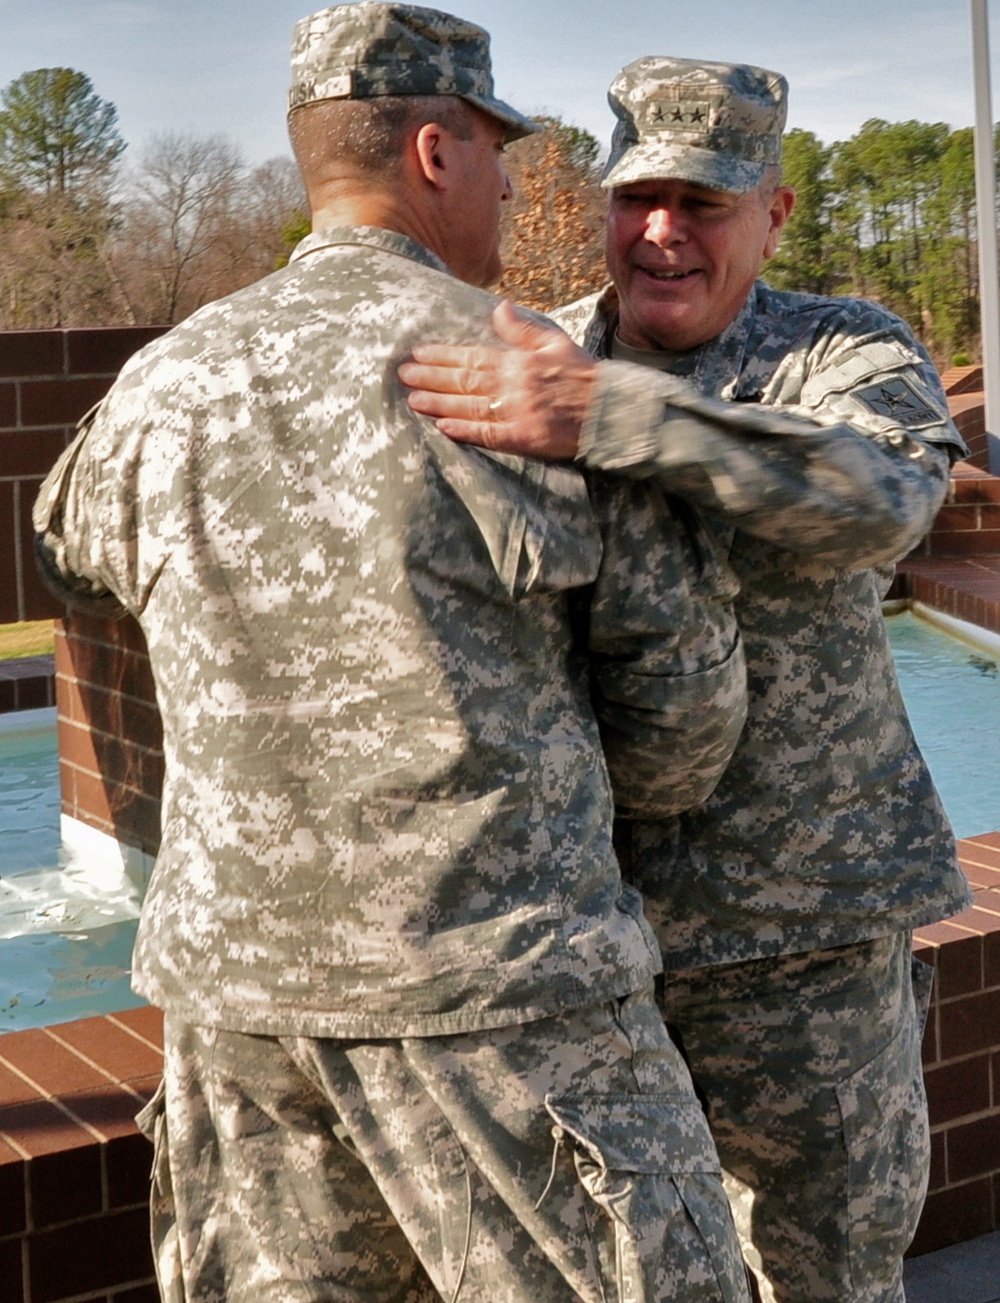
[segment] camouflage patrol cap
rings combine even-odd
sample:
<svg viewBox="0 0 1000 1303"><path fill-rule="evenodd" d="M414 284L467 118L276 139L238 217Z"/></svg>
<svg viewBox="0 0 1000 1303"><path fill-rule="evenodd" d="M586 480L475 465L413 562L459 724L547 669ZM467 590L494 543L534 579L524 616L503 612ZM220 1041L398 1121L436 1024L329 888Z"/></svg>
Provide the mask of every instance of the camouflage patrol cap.
<svg viewBox="0 0 1000 1303"><path fill-rule="evenodd" d="M288 99L288 113L311 103L331 99L361 99L393 95L455 95L504 123L510 140L540 130L536 124L494 96L488 33L482 28L445 12L413 5L365 0L331 6L297 22L293 30L291 59L293 80Z"/></svg>
<svg viewBox="0 0 1000 1303"><path fill-rule="evenodd" d="M610 86L607 98L618 120L601 185L607 188L648 180L677 179L728 192L747 192L761 181L766 165L780 163L781 139L787 112L787 81L779 74L754 66L652 56L634 61L619 72Z"/></svg>

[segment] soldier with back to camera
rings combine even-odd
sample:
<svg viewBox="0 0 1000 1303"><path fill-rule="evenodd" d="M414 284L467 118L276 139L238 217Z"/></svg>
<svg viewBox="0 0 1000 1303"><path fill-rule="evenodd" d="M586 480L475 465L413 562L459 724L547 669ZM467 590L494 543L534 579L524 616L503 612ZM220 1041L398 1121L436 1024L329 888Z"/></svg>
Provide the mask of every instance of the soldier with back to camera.
<svg viewBox="0 0 1000 1303"><path fill-rule="evenodd" d="M426 1297L429 1279L444 1298L510 1303L747 1303L747 1285L713 1141L651 994L660 957L634 888L623 887L611 843L610 769L619 799L637 815L665 814L705 798L726 765L745 715L745 671L725 573L693 512L671 505L659 488L582 473L458 447L408 407L395 370L416 339L490 335L501 206L510 193L502 148L533 125L494 96L486 32L449 14L402 4L335 5L295 26L290 131L312 204L313 228L285 269L195 314L131 361L44 485L35 512L41 564L55 590L86 610L136 616L146 636L164 728L163 840L136 938L135 988L165 1011L165 1082L142 1120L158 1139L152 1204L159 1282L167 1303L392 1303Z"/></svg>

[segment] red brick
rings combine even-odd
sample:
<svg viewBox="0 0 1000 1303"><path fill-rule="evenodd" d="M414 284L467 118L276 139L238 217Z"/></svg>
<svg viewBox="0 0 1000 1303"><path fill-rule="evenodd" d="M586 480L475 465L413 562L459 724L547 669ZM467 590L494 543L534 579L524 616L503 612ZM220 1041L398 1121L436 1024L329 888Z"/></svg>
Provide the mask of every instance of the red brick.
<svg viewBox="0 0 1000 1303"><path fill-rule="evenodd" d="M80 681L84 698L92 686L102 691L117 693L124 698L147 702L155 701L155 690L145 644L140 647L104 640L92 639L86 631L81 636L72 625L68 625L68 664L65 670ZM133 621L122 619L121 625L132 625Z"/></svg>
<svg viewBox="0 0 1000 1303"><path fill-rule="evenodd" d="M64 332L59 330L19 331L5 331L0 334L0 376L16 377L62 375L65 367Z"/></svg>
<svg viewBox="0 0 1000 1303"><path fill-rule="evenodd" d="M12 429L16 426L17 416L17 396L16 385L9 383L1 383L0 388L0 428ZM0 473L6 474L5 463L2 452L0 452Z"/></svg>
<svg viewBox="0 0 1000 1303"><path fill-rule="evenodd" d="M951 531L959 531L974 530L980 528L980 521L979 514L982 509L982 504L976 502L946 506L941 509L935 519L932 532L932 539L936 540L940 534Z"/></svg>
<svg viewBox="0 0 1000 1303"><path fill-rule="evenodd" d="M985 856L994 854L991 850L987 850L982 853L983 859L978 859L971 854L961 858L962 867L965 874L973 891L987 890L1000 886L1000 867L996 867L991 863L982 862Z"/></svg>
<svg viewBox="0 0 1000 1303"><path fill-rule="evenodd" d="M97 1017L64 1024L57 1029L59 1036L96 1063L116 1081L124 1081L158 1075L162 1068L162 1055L139 1040L110 1018ZM116 1014L114 1019L124 1019L125 1015Z"/></svg>
<svg viewBox="0 0 1000 1303"><path fill-rule="evenodd" d="M931 1133L931 1155L929 1181L929 1191L943 1188L947 1185L945 1133L940 1131Z"/></svg>
<svg viewBox="0 0 1000 1303"><path fill-rule="evenodd" d="M31 1030L23 1033L6 1045L0 1045L0 1053L7 1062L35 1082L46 1094L56 1096L103 1084L103 1078L85 1062L54 1040L43 1030Z"/></svg>
<svg viewBox="0 0 1000 1303"><path fill-rule="evenodd" d="M980 476L953 478L951 487L956 501L1000 502L1000 477Z"/></svg>
<svg viewBox="0 0 1000 1303"><path fill-rule="evenodd" d="M938 1191L928 1195L916 1234L907 1256L917 1256L988 1233L993 1229L991 1209L991 1182L986 1178L961 1186Z"/></svg>
<svg viewBox="0 0 1000 1303"><path fill-rule="evenodd" d="M27 554L28 569L23 573L24 593L24 606L22 618L26 620L44 620L58 618L66 608L47 589L37 572L33 560L33 542Z"/></svg>
<svg viewBox="0 0 1000 1303"><path fill-rule="evenodd" d="M982 931L983 935L1000 930L1000 884L994 885L990 884L976 889L973 909L977 925Z"/></svg>
<svg viewBox="0 0 1000 1303"><path fill-rule="evenodd" d="M109 1295L110 1303L160 1303L161 1296L154 1281L147 1284L128 1288L122 1291L114 1291Z"/></svg>
<svg viewBox="0 0 1000 1303"><path fill-rule="evenodd" d="M136 796L129 804L116 813L115 829L118 839L148 855L155 857L159 850L161 831L161 805L158 797Z"/></svg>
<svg viewBox="0 0 1000 1303"><path fill-rule="evenodd" d="M15 500L15 484L0 482L0 557L13 559L15 552L15 523L16 519ZM0 587L0 623L15 623L20 617L18 603L17 585L6 580ZM11 566L8 560L7 567Z"/></svg>
<svg viewBox="0 0 1000 1303"><path fill-rule="evenodd" d="M951 1003L942 1017L940 1027L940 1053L944 1061L995 1047L1000 1043L1000 990L994 990L975 995L971 995Z"/></svg>
<svg viewBox="0 0 1000 1303"><path fill-rule="evenodd" d="M941 374L942 387L949 400L949 410L955 415L951 400L960 395L965 396L972 394L977 402L984 404L983 390L983 367L978 364L953 365ZM958 463L956 470L965 464Z"/></svg>
<svg viewBox="0 0 1000 1303"><path fill-rule="evenodd" d="M994 1115L949 1128L946 1133L948 1183L954 1184L1000 1170L1000 1116Z"/></svg>
<svg viewBox="0 0 1000 1303"><path fill-rule="evenodd" d="M115 827L115 819L109 803L109 796L101 779L97 776L74 768L61 762L60 767L61 776L66 775L72 791L72 803L71 814L103 830L113 831Z"/></svg>
<svg viewBox="0 0 1000 1303"><path fill-rule="evenodd" d="M0 476L34 481L23 489L33 502L41 482L66 446L67 438L63 429L50 429L19 433L0 433Z"/></svg>
<svg viewBox="0 0 1000 1303"><path fill-rule="evenodd" d="M166 326L117 328L113 327L67 330L68 370L73 375L101 373L113 377L131 356L147 343L164 333Z"/></svg>
<svg viewBox="0 0 1000 1303"><path fill-rule="evenodd" d="M95 1144L93 1138L84 1128L70 1120L53 1102L39 1101L5 1107L0 1114L0 1132L15 1146L33 1158L63 1150L68 1150Z"/></svg>
<svg viewBox="0 0 1000 1303"><path fill-rule="evenodd" d="M121 1085L110 1083L102 1088L81 1092L63 1100L64 1104L76 1118L98 1133L105 1142L132 1135L135 1131L135 1116L146 1101L140 1101Z"/></svg>
<svg viewBox="0 0 1000 1303"><path fill-rule="evenodd" d="M957 926L950 920L945 920L940 922L924 925L915 930L914 941L924 945L933 945L938 952L937 964L941 962L941 948L946 945L961 942L968 938L969 932Z"/></svg>
<svg viewBox="0 0 1000 1303"><path fill-rule="evenodd" d="M932 547L934 556L971 556L1000 553L1000 529L981 530L962 532L950 529L932 534Z"/></svg>
<svg viewBox="0 0 1000 1303"><path fill-rule="evenodd" d="M100 1145L92 1140L89 1144L72 1149L58 1151L34 1158L28 1166L31 1194L32 1225L34 1230L59 1224L81 1217L98 1214L102 1211L103 1201Z"/></svg>
<svg viewBox="0 0 1000 1303"><path fill-rule="evenodd" d="M972 1058L926 1070L924 1076L930 1110L931 1125L936 1126L960 1117L986 1111L991 1107L990 1055L984 1054Z"/></svg>
<svg viewBox="0 0 1000 1303"><path fill-rule="evenodd" d="M21 1242L17 1239L6 1241L0 1241L0 1278L4 1283L4 1303L24 1303L23 1279L21 1249Z"/></svg>
<svg viewBox="0 0 1000 1303"><path fill-rule="evenodd" d="M154 699L140 700L130 697L122 697L122 730L127 737L146 750L162 753L162 720Z"/></svg>
<svg viewBox="0 0 1000 1303"><path fill-rule="evenodd" d="M13 1157L14 1161L0 1163L0 1239L6 1236L23 1232L26 1227L25 1172L25 1164L8 1146L3 1145L5 1152Z"/></svg>
<svg viewBox="0 0 1000 1303"><path fill-rule="evenodd" d="M153 1146L144 1136L133 1128L132 1135L120 1137L108 1143L106 1155L108 1178L109 1203L112 1208L120 1208L148 1202L150 1192Z"/></svg>
<svg viewBox="0 0 1000 1303"><path fill-rule="evenodd" d="M74 426L107 391L109 381L102 379L57 378L40 380L22 381L20 388L21 407L20 416L22 427L62 425Z"/></svg>
<svg viewBox="0 0 1000 1303"><path fill-rule="evenodd" d="M40 1097L37 1091L9 1068L4 1062L0 1062L0 1111L8 1105L36 1100ZM11 1044L27 1034L26 1032L0 1034L0 1061L4 1058Z"/></svg>
<svg viewBox="0 0 1000 1303"><path fill-rule="evenodd" d="M117 1013L111 1016L111 1021L123 1024L137 1035L161 1048L163 1044L163 1018L162 1011L152 1006L143 1006L133 1009Z"/></svg>
<svg viewBox="0 0 1000 1303"><path fill-rule="evenodd" d="M136 744L135 736L128 724L129 712L123 711L120 733L93 732L70 724L62 725L60 735L60 753L67 762L87 771L100 774L112 791L111 806L116 813L131 803L131 793L146 793L159 798L162 789L163 767L163 753ZM62 730L66 733L66 750L62 746Z"/></svg>
<svg viewBox="0 0 1000 1303"><path fill-rule="evenodd" d="M152 1260L148 1229L148 1213L144 1208L105 1214L34 1235L29 1244L29 1273L32 1303L55 1303L64 1298L151 1279L153 1275Z"/></svg>
<svg viewBox="0 0 1000 1303"><path fill-rule="evenodd" d="M921 1059L925 1070L938 1063L940 1059L939 1038L939 1008L936 1001L932 1001L927 1020L925 1025L921 1048Z"/></svg>
<svg viewBox="0 0 1000 1303"><path fill-rule="evenodd" d="M83 689L76 678L66 678L61 700L62 710L68 722L85 725L100 732L115 735L124 734L151 749L162 749L162 725L159 712L154 702L122 697L119 693L87 684Z"/></svg>
<svg viewBox="0 0 1000 1303"><path fill-rule="evenodd" d="M16 710L29 710L53 706L55 702L54 691L54 678L50 676L39 676L39 677L24 679L16 682L17 693Z"/></svg>
<svg viewBox="0 0 1000 1303"><path fill-rule="evenodd" d="M105 648L122 648L146 654L146 647L143 635L137 623L130 617L119 620L113 620L79 612L74 612L66 619L66 630L67 634Z"/></svg>
<svg viewBox="0 0 1000 1303"><path fill-rule="evenodd" d="M981 936L966 936L941 945L938 955L937 971L938 997L942 1001L981 990L983 985L983 946ZM960 916L963 921L968 917L966 913Z"/></svg>
<svg viewBox="0 0 1000 1303"><path fill-rule="evenodd" d="M57 725L59 754L62 760L66 763L95 774L101 773L96 751L94 736L90 729L84 726L78 726L60 718Z"/></svg>

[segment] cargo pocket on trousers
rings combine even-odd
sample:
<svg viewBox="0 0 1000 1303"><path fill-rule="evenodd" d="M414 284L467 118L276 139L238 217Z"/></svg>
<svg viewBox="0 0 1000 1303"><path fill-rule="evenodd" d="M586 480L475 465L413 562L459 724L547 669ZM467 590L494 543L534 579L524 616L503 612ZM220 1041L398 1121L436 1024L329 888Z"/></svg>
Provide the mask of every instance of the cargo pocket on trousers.
<svg viewBox="0 0 1000 1303"><path fill-rule="evenodd" d="M837 1087L847 1153L848 1175L848 1243L850 1268L853 1282L891 1281L915 1232L926 1191L930 1159L930 1141L920 1053L921 1030L920 1011L915 1009L908 1023L872 1061Z"/></svg>
<svg viewBox="0 0 1000 1303"><path fill-rule="evenodd" d="M585 1191L605 1215L602 1232L607 1238L599 1260L613 1264L614 1279L605 1283L610 1295L623 1303L643 1303L674 1296L678 1280L685 1282L684 1300L712 1303L749 1303L749 1293L729 1206L723 1190L719 1160L703 1114L694 1100L653 1094L642 1096L562 1096L546 1098L546 1108L557 1125L556 1138L573 1142L576 1172Z"/></svg>
<svg viewBox="0 0 1000 1303"><path fill-rule="evenodd" d="M165 1082L161 1079L156 1092L135 1118L137 1127L152 1143L154 1148L151 1174L150 1229L154 1263L162 1303L185 1303L172 1182L170 1170L167 1138Z"/></svg>

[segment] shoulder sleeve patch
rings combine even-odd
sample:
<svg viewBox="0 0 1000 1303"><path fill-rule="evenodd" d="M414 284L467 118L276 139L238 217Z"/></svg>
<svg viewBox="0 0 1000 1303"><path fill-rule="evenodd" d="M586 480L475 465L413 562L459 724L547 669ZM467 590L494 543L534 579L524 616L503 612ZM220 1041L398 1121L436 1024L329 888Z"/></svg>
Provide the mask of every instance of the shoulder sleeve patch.
<svg viewBox="0 0 1000 1303"><path fill-rule="evenodd" d="M940 422L946 418L946 414L930 403L927 396L902 375L886 378L872 385L850 391L850 397L878 416L893 421L903 427L913 427Z"/></svg>

